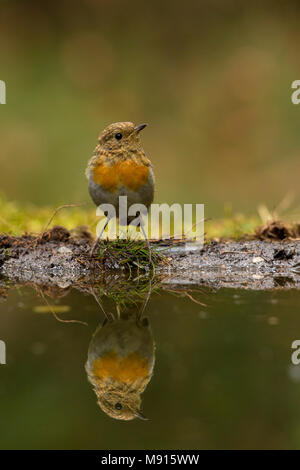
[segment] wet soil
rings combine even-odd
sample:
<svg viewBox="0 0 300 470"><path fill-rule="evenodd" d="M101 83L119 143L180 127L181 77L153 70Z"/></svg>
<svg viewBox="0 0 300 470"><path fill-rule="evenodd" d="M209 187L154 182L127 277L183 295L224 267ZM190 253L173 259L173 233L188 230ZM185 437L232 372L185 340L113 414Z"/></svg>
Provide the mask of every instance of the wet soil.
<svg viewBox="0 0 300 470"><path fill-rule="evenodd" d="M166 258L156 269L156 274L165 286L177 287L207 286L214 289L225 287L259 290L300 288L300 241L291 239L272 241L264 239L253 239L251 240L208 242L201 248L196 245L176 244L166 241L154 244L154 249L162 249ZM116 259L90 257L92 239L89 233L83 230L72 233L62 227L56 227L37 237L26 235L22 237L11 237L7 235L0 235L0 274L8 280L19 283L31 283L64 290L71 286L87 285L101 280L107 287L126 275L126 266L118 264Z"/></svg>
<svg viewBox="0 0 300 470"><path fill-rule="evenodd" d="M213 242L206 244L200 252L183 253L173 258L170 264L170 278L164 281L172 284L205 285L215 289L226 287L257 290L300 288L300 241L271 241L251 240L243 241Z"/></svg>

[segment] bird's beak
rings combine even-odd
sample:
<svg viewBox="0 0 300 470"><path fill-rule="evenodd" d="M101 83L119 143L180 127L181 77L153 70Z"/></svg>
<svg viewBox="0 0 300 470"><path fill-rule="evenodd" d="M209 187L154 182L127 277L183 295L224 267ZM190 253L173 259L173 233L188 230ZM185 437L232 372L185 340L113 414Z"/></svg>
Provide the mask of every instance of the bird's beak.
<svg viewBox="0 0 300 470"><path fill-rule="evenodd" d="M148 420L148 418L139 411L135 411L134 413L135 417L143 420Z"/></svg>
<svg viewBox="0 0 300 470"><path fill-rule="evenodd" d="M134 128L134 132L138 133L142 130L148 125L146 124L143 124L139 125Z"/></svg>

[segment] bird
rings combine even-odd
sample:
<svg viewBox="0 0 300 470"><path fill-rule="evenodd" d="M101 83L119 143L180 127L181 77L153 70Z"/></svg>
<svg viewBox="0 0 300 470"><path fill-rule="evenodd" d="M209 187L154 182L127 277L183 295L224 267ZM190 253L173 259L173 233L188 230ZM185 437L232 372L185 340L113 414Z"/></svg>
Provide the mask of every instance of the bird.
<svg viewBox="0 0 300 470"><path fill-rule="evenodd" d="M153 374L155 359L155 345L150 325L147 316L139 320L133 315L123 316L119 318L107 320L97 328L89 344L88 355L85 367L88 380L92 385L97 397L97 402L100 408L109 416L115 419L128 421L137 418L147 420L141 410L141 396Z"/></svg>
<svg viewBox="0 0 300 470"><path fill-rule="evenodd" d="M119 196L127 196L127 208L136 203L142 204L148 209L152 204L154 196L155 178L151 162L147 157L141 143L140 133L148 124L135 125L133 122L117 122L107 126L99 135L98 142L93 155L89 161L86 170L86 175L88 182L89 193L94 203L98 206L102 204L111 204L115 209L116 216L119 220L119 225L129 225L135 217L120 218ZM108 216L106 223L94 243L90 254L93 255L95 249L110 219ZM142 223L140 225L148 247L149 253L149 263L151 260L151 251L150 244Z"/></svg>

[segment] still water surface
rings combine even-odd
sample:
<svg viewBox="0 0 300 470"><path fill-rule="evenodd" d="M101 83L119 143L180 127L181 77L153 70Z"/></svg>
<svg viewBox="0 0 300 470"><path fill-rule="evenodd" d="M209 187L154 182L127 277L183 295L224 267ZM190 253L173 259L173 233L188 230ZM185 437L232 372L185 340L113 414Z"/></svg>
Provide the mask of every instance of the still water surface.
<svg viewBox="0 0 300 470"><path fill-rule="evenodd" d="M185 449L246 448L300 448L300 367L291 364L291 343L300 337L300 291L251 292L228 289L215 292L206 290L195 297L207 306L199 305L186 297L182 298L166 292L160 292L152 295L145 311L144 338L132 330L124 333L121 326L116 334L108 331L104 340L101 332L104 316L93 297L71 289L65 296L57 295L47 298L50 304L69 307L69 312L59 314L60 318L87 321L88 326L76 323L62 323L41 308L46 303L30 286L9 290L7 299L0 302L0 339L5 341L7 349L6 365L0 365L0 449ZM124 372L129 363L116 364L111 356L97 363L99 373L113 367L114 374L130 382L134 374L141 377L147 365L150 376L153 367L153 375L138 385L143 392L140 411L150 419L123 421L114 419L97 406L97 397L88 378L89 369L85 368L90 344L90 365L103 354L103 344L108 341L117 341L119 347L135 348L148 363L133 356L130 373ZM104 304L105 312L116 312L115 305L108 299ZM133 315L140 309L132 304L126 311Z"/></svg>

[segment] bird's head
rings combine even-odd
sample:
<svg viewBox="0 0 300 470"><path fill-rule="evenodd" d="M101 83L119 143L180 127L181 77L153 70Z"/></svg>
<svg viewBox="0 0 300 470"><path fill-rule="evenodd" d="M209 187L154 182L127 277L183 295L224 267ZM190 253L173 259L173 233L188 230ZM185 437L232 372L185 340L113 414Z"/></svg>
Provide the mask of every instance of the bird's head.
<svg viewBox="0 0 300 470"><path fill-rule="evenodd" d="M133 149L141 147L140 135L140 131L146 127L146 124L143 124L136 126L131 122L118 122L110 125L105 128L101 133L99 137L99 146L107 150L114 150L116 151L124 149Z"/></svg>
<svg viewBox="0 0 300 470"><path fill-rule="evenodd" d="M110 393L112 392L99 394L98 399L98 404L100 407L106 414L115 419L124 420L128 421L137 418L144 420L148 420L147 419L140 410L141 402L140 394L132 392L127 392L118 391L120 392Z"/></svg>

